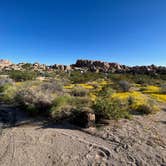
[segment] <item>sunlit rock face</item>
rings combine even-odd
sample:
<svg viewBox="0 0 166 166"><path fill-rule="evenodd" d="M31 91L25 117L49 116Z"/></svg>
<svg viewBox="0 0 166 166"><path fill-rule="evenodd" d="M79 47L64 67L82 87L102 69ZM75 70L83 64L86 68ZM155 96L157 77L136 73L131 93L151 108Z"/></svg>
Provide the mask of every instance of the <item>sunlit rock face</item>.
<svg viewBox="0 0 166 166"><path fill-rule="evenodd" d="M13 65L11 64L13 63L8 60L0 59L0 71L7 67L9 67L11 65Z"/></svg>
<svg viewBox="0 0 166 166"><path fill-rule="evenodd" d="M153 65L145 66L134 66L132 67L111 62L105 62L97 60L86 60L78 59L75 64L69 65L63 65L55 64L50 66L46 66L48 65L38 63L30 64L30 70L35 71L41 71L39 72L46 71L52 71L56 70L61 71L70 71L74 70L89 71L95 72L114 73L123 73L142 74L166 74L166 66L157 66ZM0 59L0 70L7 71L14 70L18 70L22 71L23 70L28 70L23 67L27 64L26 63L22 63L14 64L8 60Z"/></svg>
<svg viewBox="0 0 166 166"><path fill-rule="evenodd" d="M1 67L5 66L9 66L13 63L8 60L0 59L0 66L3 66Z"/></svg>

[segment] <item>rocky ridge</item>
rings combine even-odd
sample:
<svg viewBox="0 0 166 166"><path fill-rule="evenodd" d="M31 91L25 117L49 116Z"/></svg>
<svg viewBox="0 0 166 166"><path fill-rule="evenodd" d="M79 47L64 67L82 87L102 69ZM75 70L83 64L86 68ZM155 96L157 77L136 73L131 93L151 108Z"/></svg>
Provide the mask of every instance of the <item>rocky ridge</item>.
<svg viewBox="0 0 166 166"><path fill-rule="evenodd" d="M96 72L113 73L123 73L142 74L166 74L166 66L158 66L154 65L144 66L128 66L116 63L114 63L92 60L85 60L79 59L81 60L77 60L75 64L69 65L62 65L56 64L48 66L48 65L37 63L30 64L28 63L22 63L14 64L7 60L0 60L0 71L5 71L18 70L22 71L25 70L42 71L57 71L55 70L64 71L79 70Z"/></svg>

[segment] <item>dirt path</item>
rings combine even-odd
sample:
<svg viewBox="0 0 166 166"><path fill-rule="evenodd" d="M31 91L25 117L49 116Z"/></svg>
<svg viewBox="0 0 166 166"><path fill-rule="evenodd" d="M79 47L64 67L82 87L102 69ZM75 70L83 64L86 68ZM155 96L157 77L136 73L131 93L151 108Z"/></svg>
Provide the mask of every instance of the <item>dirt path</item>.
<svg viewBox="0 0 166 166"><path fill-rule="evenodd" d="M46 125L28 118L27 116L16 111L17 113L16 118L17 122L15 127L11 127L4 129L0 137L0 166L51 166L55 165L60 166L67 165L71 166L102 165L113 165L117 166L130 165L135 165L139 166L142 165L157 166L159 165L166 166L166 111L162 111L155 115L147 116L145 117L137 116L132 120L122 120L118 122L113 122L108 126L102 129L97 130L95 129L90 129L83 131L81 131L69 125ZM0 106L4 109L12 111L12 108L8 108L5 106Z"/></svg>

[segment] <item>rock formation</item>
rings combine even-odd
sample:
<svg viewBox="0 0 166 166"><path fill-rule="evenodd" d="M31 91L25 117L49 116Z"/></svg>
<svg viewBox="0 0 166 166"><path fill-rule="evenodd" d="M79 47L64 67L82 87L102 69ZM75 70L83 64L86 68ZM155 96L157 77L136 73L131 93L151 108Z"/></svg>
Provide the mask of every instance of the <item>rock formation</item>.
<svg viewBox="0 0 166 166"><path fill-rule="evenodd" d="M55 65L48 66L44 64L36 63L32 64L26 63L22 63L14 64L7 60L0 60L0 71L5 71L18 70L22 71L29 70L42 72L43 71L57 71L55 70L67 72L73 70L77 70L86 72L87 71L97 72L112 73L123 73L142 74L166 74L166 66L157 66L153 65L147 66L135 66L131 67L129 66L123 65L116 63L112 63L100 61L87 60L83 60L79 59L81 60L77 60L75 64L69 65L70 66L65 65L53 64Z"/></svg>
<svg viewBox="0 0 166 166"><path fill-rule="evenodd" d="M76 64L72 65L75 67L83 68L87 68L89 71L98 72L103 72L108 73L106 72L117 73L125 73L142 74L166 74L166 67L164 66L157 66L153 65L147 66L135 66L131 67L124 65L123 65L116 63L111 63L99 61L85 60L77 60Z"/></svg>
<svg viewBox="0 0 166 166"><path fill-rule="evenodd" d="M4 67L9 66L13 63L8 60L6 60L0 59L0 67Z"/></svg>

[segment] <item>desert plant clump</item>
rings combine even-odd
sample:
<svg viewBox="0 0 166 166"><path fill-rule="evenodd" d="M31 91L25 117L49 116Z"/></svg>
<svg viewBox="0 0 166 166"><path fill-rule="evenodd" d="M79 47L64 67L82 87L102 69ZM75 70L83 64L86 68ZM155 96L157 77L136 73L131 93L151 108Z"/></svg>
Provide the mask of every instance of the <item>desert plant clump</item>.
<svg viewBox="0 0 166 166"><path fill-rule="evenodd" d="M74 123L74 124L79 126L82 127L90 127L95 125L95 120L96 120L94 112L94 110L89 107L83 106L85 107L77 108L73 109L70 120L70 122Z"/></svg>
<svg viewBox="0 0 166 166"><path fill-rule="evenodd" d="M120 89L124 92L128 92L130 90L131 86L131 85L128 81L122 80L120 82L119 80L119 85Z"/></svg>
<svg viewBox="0 0 166 166"><path fill-rule="evenodd" d="M95 110L96 117L98 120L103 119L113 119L117 120L121 118L130 118L130 116L128 110L123 107L122 106L120 102L121 101L115 100L111 100L107 99L99 98L93 106L94 112Z"/></svg>
<svg viewBox="0 0 166 166"><path fill-rule="evenodd" d="M160 90L162 94L166 94L166 84L165 84L161 86L161 90Z"/></svg>
<svg viewBox="0 0 166 166"><path fill-rule="evenodd" d="M60 81L52 80L48 82L46 82L41 84L39 88L40 88L41 91L44 91L48 93L55 93L59 95L62 95L63 93L63 85Z"/></svg>
<svg viewBox="0 0 166 166"><path fill-rule="evenodd" d="M60 96L54 99L53 104L52 102L52 106L50 110L51 114L51 117L55 119L57 121L69 118L71 114L73 108L71 104L72 97L71 99L71 97L66 95L67 96Z"/></svg>
<svg viewBox="0 0 166 166"><path fill-rule="evenodd" d="M72 71L69 77L69 80L73 83L84 83L97 80L99 78L104 78L105 75L102 73L96 73L88 71L87 72L83 72L83 73L79 71Z"/></svg>
<svg viewBox="0 0 166 166"><path fill-rule="evenodd" d="M134 110L133 111L138 113L139 114L150 114L158 112L160 110L158 106L151 103L152 102L147 102L147 103L140 105Z"/></svg>
<svg viewBox="0 0 166 166"><path fill-rule="evenodd" d="M72 88L71 94L72 96L79 97L84 97L88 95L89 91L86 89L80 86L75 87L73 90Z"/></svg>
<svg viewBox="0 0 166 166"><path fill-rule="evenodd" d="M7 84L3 87L3 91L1 95L0 96L0 100L7 103L12 103L13 104L15 100L15 96L17 91L17 87L13 84Z"/></svg>
<svg viewBox="0 0 166 166"><path fill-rule="evenodd" d="M37 88L33 88L27 87L28 88L24 88L17 91L15 98L15 102L19 104L20 106L25 108L29 113L33 115L42 114L48 114L48 109L51 107L54 96L50 93L46 93L46 91L43 91Z"/></svg>
<svg viewBox="0 0 166 166"><path fill-rule="evenodd" d="M11 78L15 81L17 82L22 81L33 80L37 77L37 73L32 71L11 71L9 74L10 78Z"/></svg>
<svg viewBox="0 0 166 166"><path fill-rule="evenodd" d="M8 78L4 78L6 79L0 79L0 92L3 92L5 88L5 86L13 84L13 80Z"/></svg>

